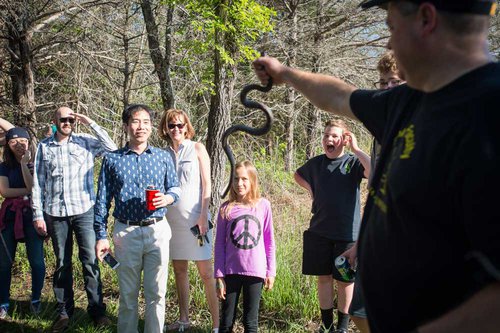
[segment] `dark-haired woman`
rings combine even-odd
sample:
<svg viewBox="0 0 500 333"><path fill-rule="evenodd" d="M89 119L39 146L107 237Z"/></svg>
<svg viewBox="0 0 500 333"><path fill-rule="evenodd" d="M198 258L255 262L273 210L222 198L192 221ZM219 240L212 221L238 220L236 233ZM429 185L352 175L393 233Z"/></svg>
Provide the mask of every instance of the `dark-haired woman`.
<svg viewBox="0 0 500 333"><path fill-rule="evenodd" d="M0 320L6 319L8 315L12 267L15 259L16 250L18 242L25 242L28 259L31 269L32 290L31 301L31 309L34 314L39 314L41 307L40 299L45 275L45 268L43 252L43 235L38 234L33 225L30 199L33 182L30 143L28 132L24 128L15 127L8 130L5 136L6 142L3 153L3 161L0 165L0 194L5 198L0 208Z"/></svg>

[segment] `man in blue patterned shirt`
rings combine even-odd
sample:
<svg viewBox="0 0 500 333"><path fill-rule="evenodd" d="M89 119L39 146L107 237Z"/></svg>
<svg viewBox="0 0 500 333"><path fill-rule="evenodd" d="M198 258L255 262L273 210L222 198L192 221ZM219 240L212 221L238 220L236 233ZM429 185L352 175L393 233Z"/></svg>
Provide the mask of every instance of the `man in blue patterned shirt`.
<svg viewBox="0 0 500 333"><path fill-rule="evenodd" d="M97 325L107 325L111 323L105 315L99 267L94 250L96 240L93 228L95 195L94 190L94 158L117 149L107 132L88 117L74 112L69 107L61 107L55 112L54 123L58 129L54 135L41 141L37 149L35 164L34 181L32 193L34 227L41 236L50 235L56 257L56 270L53 277L53 287L58 306L58 316L52 328L55 333L65 329L74 310L74 302L72 264L73 231L76 237L88 301L88 313ZM96 136L81 133L77 134L73 132L77 121L90 127Z"/></svg>
<svg viewBox="0 0 500 333"><path fill-rule="evenodd" d="M165 316L165 298L168 272L170 228L165 216L167 207L178 200L180 192L175 166L170 154L164 150L149 146L148 141L152 128L151 119L153 112L148 106L135 104L126 108L122 114L123 126L129 137L129 141L125 147L107 155L103 163L99 179L97 202L95 208L95 230L97 238L96 252L101 259L110 249L110 244L107 238L107 223L111 201L114 200L115 207L113 216L116 220L112 236L116 258L120 264L117 270L119 284L120 298L118 318L118 333L137 333L138 319L138 299L141 282L141 271L144 277L145 315L145 333L162 333ZM151 185L159 191L153 200L154 210L147 210L144 190Z"/></svg>

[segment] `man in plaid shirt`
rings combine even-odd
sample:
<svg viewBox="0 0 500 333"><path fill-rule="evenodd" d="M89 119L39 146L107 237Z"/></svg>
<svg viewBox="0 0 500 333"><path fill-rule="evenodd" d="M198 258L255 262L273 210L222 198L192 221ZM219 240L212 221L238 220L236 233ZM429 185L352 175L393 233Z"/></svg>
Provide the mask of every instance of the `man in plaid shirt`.
<svg viewBox="0 0 500 333"><path fill-rule="evenodd" d="M53 326L53 332L61 332L68 326L70 317L74 310L74 302L72 264L73 231L76 237L88 301L88 313L96 325L109 325L110 321L105 315L105 307L103 301L99 267L95 252L96 237L93 229L95 196L94 189L94 158L117 148L107 132L85 115L74 113L69 107L61 107L56 111L54 120L57 130L54 135L41 141L37 149L35 165L33 192L33 216L35 228L40 235L51 237L56 258L56 269L53 279L53 287L58 306L58 315ZM77 121L90 127L95 135L73 133Z"/></svg>

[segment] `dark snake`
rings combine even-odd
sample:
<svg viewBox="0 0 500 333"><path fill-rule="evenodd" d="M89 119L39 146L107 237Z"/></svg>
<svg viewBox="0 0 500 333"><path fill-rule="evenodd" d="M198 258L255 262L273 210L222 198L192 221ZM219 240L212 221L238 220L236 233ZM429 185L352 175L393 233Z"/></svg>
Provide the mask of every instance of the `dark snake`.
<svg viewBox="0 0 500 333"><path fill-rule="evenodd" d="M222 135L222 146L230 163L230 176L228 185L222 195L222 198L226 196L232 186L235 163L234 155L228 142L228 137L232 134L239 131L247 133L254 136L261 136L269 132L272 126L273 120L273 114L269 107L259 102L247 98L247 95L250 91L257 90L265 93L271 90L273 84L270 78L268 84L265 86L254 84L246 85L242 90L240 94L240 101L245 107L253 109L258 109L263 111L266 117L266 122L260 127L255 128L241 124L234 125L228 128Z"/></svg>

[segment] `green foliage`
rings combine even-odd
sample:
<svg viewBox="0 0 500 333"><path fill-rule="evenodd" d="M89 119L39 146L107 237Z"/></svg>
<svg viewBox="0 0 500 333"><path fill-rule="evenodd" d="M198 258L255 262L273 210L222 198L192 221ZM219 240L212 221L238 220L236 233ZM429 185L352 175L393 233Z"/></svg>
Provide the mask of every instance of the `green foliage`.
<svg viewBox="0 0 500 333"><path fill-rule="evenodd" d="M252 46L262 34L272 31L273 27L270 19L277 14L274 10L260 4L256 1L252 0L240 0L228 2L219 0L193 0L191 1L165 1L164 4L171 4L184 3L186 9L190 15L190 22L194 31L204 34L205 38L188 39L183 42L182 46L188 49L195 55L203 54L211 50L217 50L220 54L224 62L232 64L240 62L247 62L255 58L259 54ZM223 45L216 40L216 31L220 31L230 36L230 39L234 41L234 47L236 52L227 49L227 45ZM236 54L236 58L233 58L232 54Z"/></svg>

